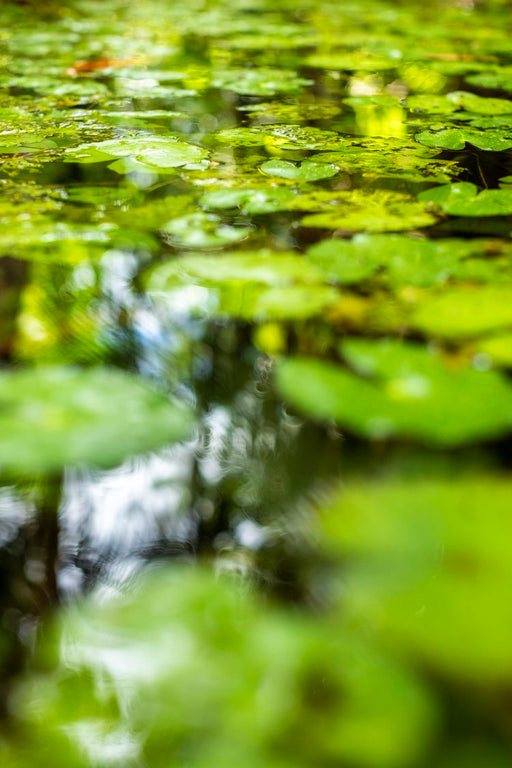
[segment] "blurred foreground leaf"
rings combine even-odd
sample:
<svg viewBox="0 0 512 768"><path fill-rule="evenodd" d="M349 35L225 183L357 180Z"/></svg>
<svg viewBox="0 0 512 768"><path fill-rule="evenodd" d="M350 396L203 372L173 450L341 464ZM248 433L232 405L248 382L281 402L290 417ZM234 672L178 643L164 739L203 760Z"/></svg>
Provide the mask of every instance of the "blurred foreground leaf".
<svg viewBox="0 0 512 768"><path fill-rule="evenodd" d="M64 733L76 749L69 765L167 768L171 765L186 765L192 768L233 768L242 764L255 768L314 768L346 764L379 768L405 766L421 752L432 730L434 715L429 694L408 671L351 633L340 633L332 622L310 618L298 612L264 606L254 595L205 571L157 570L130 594L99 601L92 600L64 611L52 643L47 641L46 649L50 656L59 655L55 670L27 680L12 699L20 727L28 728L28 739L17 752L26 756L22 766L51 761L54 743L62 742Z"/></svg>
<svg viewBox="0 0 512 768"><path fill-rule="evenodd" d="M512 389L501 375L493 371L477 371L465 365L459 368L418 345L357 340L344 342L341 350L356 373L351 372L333 363L307 358L283 359L277 366L276 376L278 388L284 397L301 411L317 419L333 420L357 435L377 439L393 437L410 437L436 446L455 446L499 435L512 429Z"/></svg>
<svg viewBox="0 0 512 768"><path fill-rule="evenodd" d="M183 439L189 435L192 423L191 413L178 404L170 401L135 376L111 369L98 368L89 370L60 366L5 372L0 373L0 466L22 472L51 471L61 469L66 465L84 462L102 466L113 466L129 455L156 449L167 443Z"/></svg>

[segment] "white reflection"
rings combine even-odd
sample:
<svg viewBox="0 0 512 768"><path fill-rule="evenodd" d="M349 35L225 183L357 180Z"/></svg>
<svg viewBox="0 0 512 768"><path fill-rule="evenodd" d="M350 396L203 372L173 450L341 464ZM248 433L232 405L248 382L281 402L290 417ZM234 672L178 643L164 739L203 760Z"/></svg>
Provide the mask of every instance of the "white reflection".
<svg viewBox="0 0 512 768"><path fill-rule="evenodd" d="M186 444L153 455L131 459L115 470L103 472L80 469L68 470L65 475L60 516L60 558L62 565L59 575L59 587L65 597L83 590L89 577L93 582L100 572L109 582L120 583L126 581L146 558L168 556L186 551L193 537L193 521L188 513L190 501L189 493L196 445Z"/></svg>

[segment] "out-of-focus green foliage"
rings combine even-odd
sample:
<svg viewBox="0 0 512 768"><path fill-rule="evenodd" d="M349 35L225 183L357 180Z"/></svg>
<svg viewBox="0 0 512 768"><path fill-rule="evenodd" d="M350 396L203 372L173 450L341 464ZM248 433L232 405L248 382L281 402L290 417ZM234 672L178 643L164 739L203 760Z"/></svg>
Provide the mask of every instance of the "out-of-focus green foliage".
<svg viewBox="0 0 512 768"><path fill-rule="evenodd" d="M277 368L277 384L284 397L304 412L320 419L333 419L352 432L369 438L383 439L394 436L412 437L433 445L446 446L462 444L509 431L512 420L512 390L507 381L494 371L477 371L466 365L458 366L416 345L354 340L343 342L341 351L354 373L332 363L302 358L291 358L280 362ZM482 407L482 399L487 400L486 407Z"/></svg>
<svg viewBox="0 0 512 768"><path fill-rule="evenodd" d="M326 545L346 563L345 575L338 599L353 623L369 625L382 639L429 669L452 680L480 686L483 693L486 686L505 685L512 672L511 635L512 621L506 596L510 588L510 538L508 534L511 479L505 476L463 474L458 484L449 479L427 478L391 479L366 486L358 484L348 488L322 516Z"/></svg>
<svg viewBox="0 0 512 768"><path fill-rule="evenodd" d="M0 377L0 466L26 472L60 470L67 464L86 462L112 467L130 454L155 449L166 443L182 439L189 436L192 422L191 413L177 404L168 402L162 394L154 391L134 376L113 370L97 368L83 371L70 367L54 366L26 370L3 372Z"/></svg>
<svg viewBox="0 0 512 768"><path fill-rule="evenodd" d="M2 768L170 768L504 768L511 763L510 481L512 300L510 231L512 160L512 77L508 3L501 0L436 0L432 4L389 0L189 0L185 4L160 0L3 3L0 13L0 462L6 477L0 491L0 699ZM194 418L199 439L143 466L118 468L110 474L66 472L61 507L54 487L42 480L33 488L18 473L59 474L70 463L110 467L130 456L187 439ZM162 567L142 578L138 570L145 557L174 555L174 524L180 553L196 549L240 576L235 582L199 566ZM56 608L57 592L91 589L72 606ZM330 503L326 491L341 482L343 487Z"/></svg>
<svg viewBox="0 0 512 768"><path fill-rule="evenodd" d="M202 570L157 570L130 594L64 611L53 639L41 652L57 659L56 669L29 678L14 694L13 709L28 740L17 754L29 765L32 759L48 759L65 734L76 746L69 765L146 765L157 768L179 763L194 766L232 766L241 762L253 766L327 766L337 763L377 767L408 765L420 755L435 729L435 710L428 690L407 667L376 648L364 634L340 629L333 617L317 618L263 604L244 584L237 585Z"/></svg>

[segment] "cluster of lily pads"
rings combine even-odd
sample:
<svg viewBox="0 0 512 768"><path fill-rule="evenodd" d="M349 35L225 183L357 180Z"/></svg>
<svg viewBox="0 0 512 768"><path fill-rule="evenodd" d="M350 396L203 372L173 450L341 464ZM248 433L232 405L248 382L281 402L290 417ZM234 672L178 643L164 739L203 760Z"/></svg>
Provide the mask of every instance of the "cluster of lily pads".
<svg viewBox="0 0 512 768"><path fill-rule="evenodd" d="M64 6L50 2L36 11L7 3L0 15L0 240L0 351L8 362L0 373L0 466L6 477L59 476L67 465L116 466L128 456L159 449L207 430L193 388L215 356L205 350L209 328L241 330L253 357L270 370L270 386L291 431L307 419L386 458L377 474L353 465L343 489L317 511L307 530L318 546L307 592L317 611L266 604L247 577L238 582L197 569L157 570L132 591L64 609L36 654L32 670L9 689L7 706L14 728L0 740L2 766L203 766L405 768L500 768L510 763L510 728L506 694L512 663L508 601L510 480L491 466L512 432L512 99L512 55L505 2L434 4L325 0L283 1L277 8L267 0L192 0L188 3L75 0ZM241 570L257 578L257 554ZM239 493L237 513L246 512Z"/></svg>

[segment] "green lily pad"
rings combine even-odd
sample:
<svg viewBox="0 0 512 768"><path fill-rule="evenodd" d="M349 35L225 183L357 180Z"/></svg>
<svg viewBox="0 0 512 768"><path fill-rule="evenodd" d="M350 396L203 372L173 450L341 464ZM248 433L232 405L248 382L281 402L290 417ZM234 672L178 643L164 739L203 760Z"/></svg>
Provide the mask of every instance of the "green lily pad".
<svg viewBox="0 0 512 768"><path fill-rule="evenodd" d="M206 150L195 145L177 141L161 148L149 149L144 151L137 155L136 159L143 162L147 165L160 169L173 168L178 167L192 163L196 163L203 159L207 154Z"/></svg>
<svg viewBox="0 0 512 768"><path fill-rule="evenodd" d="M298 255L292 252L273 252L268 250L225 253L220 255L188 254L159 265L151 272L147 286L150 291L161 291L176 285L206 283L214 285L231 281L253 282L273 286L281 286L296 283L322 283L324 278L321 271Z"/></svg>
<svg viewBox="0 0 512 768"><path fill-rule="evenodd" d="M172 307L184 306L186 311L213 316L227 316L254 321L302 319L322 313L324 309L338 301L340 295L332 288L321 285L324 276L315 267L304 262L303 258L292 253L276 253L265 251L247 252L208 256L197 254L190 254L158 266L151 270L147 279L147 290L150 295Z"/></svg>
<svg viewBox="0 0 512 768"><path fill-rule="evenodd" d="M291 180L311 182L331 178L339 173L339 169L332 165L310 161L303 161L299 166L287 161L271 160L262 164L261 169L265 174Z"/></svg>
<svg viewBox="0 0 512 768"><path fill-rule="evenodd" d="M65 759L52 765L82 768L122 738L122 760L127 765L141 755L156 756L155 765L165 766L165 753L186 754L189 768L242 764L254 768L311 766L317 764L351 764L374 768L391 768L415 760L428 743L434 724L434 708L429 694L412 672L372 646L366 638L348 630L341 632L330 618L314 618L302 612L267 605L253 591L197 568L155 569L129 592L65 608L39 652L46 667L39 674L18 684L15 694L20 728L24 729L23 754L36 759L51 750ZM115 665L117 659L145 659L143 664ZM47 657L57 659L50 669Z"/></svg>
<svg viewBox="0 0 512 768"><path fill-rule="evenodd" d="M160 227L160 231L166 240L173 245L191 248L217 248L223 245L236 242L246 238L252 230L247 227L235 227L224 223L218 215L199 212L172 219Z"/></svg>
<svg viewBox="0 0 512 768"><path fill-rule="evenodd" d="M322 270L329 279L346 284L355 284L375 273L380 268L385 269L391 286L411 285L426 287L442 283L454 276L467 274L461 264L461 260L471 255L480 255L485 251L486 241L454 240L426 240L398 235L380 235L360 234L349 240L332 238L322 241L308 250L306 254L307 260ZM488 264L487 260L482 259L483 265ZM493 272L483 278L492 276Z"/></svg>
<svg viewBox="0 0 512 768"><path fill-rule="evenodd" d="M454 446L491 438L509 432L512 428L512 387L495 371L478 371L466 366L459 368L450 365L441 358L418 345L375 341L351 340L341 345L342 352L350 364L360 375L350 372L335 364L307 358L292 358L279 361L276 371L276 380L279 391L295 407L316 419L333 420L357 435L372 439L407 437L435 446Z"/></svg>
<svg viewBox="0 0 512 768"><path fill-rule="evenodd" d="M435 223L437 217L428 209L428 203L420 201L403 194L378 190L369 193L362 190L355 190L351 192L339 193L337 204L329 206L324 212L316 213L304 217L301 222L303 226L331 229L337 229L356 232L364 230L374 232L398 231L409 230L421 227L427 227Z"/></svg>
<svg viewBox="0 0 512 768"><path fill-rule="evenodd" d="M419 194L418 200L438 203L445 212L451 215L472 217L503 216L512 214L512 190L506 189L486 189L479 193L477 186L466 181L434 188Z"/></svg>
<svg viewBox="0 0 512 768"><path fill-rule="evenodd" d="M14 256L25 259L36 260L43 258L48 260L73 262L78 261L86 255L88 249L105 247L110 244L118 229L115 225L104 224L100 226L70 224L45 219L32 221L29 219L6 226L0 234L0 254Z"/></svg>
<svg viewBox="0 0 512 768"><path fill-rule="evenodd" d="M512 326L512 286L494 286L470 287L457 287L446 289L441 293L422 298L420 305L413 312L409 320L411 327L432 335L452 339L473 337Z"/></svg>
<svg viewBox="0 0 512 768"><path fill-rule="evenodd" d="M503 99L479 96L470 92L462 91L456 91L447 94L446 99L454 104L459 108L477 114L488 116L508 114L512 113L512 103L507 99Z"/></svg>
<svg viewBox="0 0 512 768"><path fill-rule="evenodd" d="M494 364L504 366L508 368L512 368L512 331L511 331L480 340L477 345L477 349L478 353L488 356Z"/></svg>
<svg viewBox="0 0 512 768"><path fill-rule="evenodd" d="M373 626L385 641L419 663L449 679L493 686L512 678L512 612L507 597L512 587L509 565L511 556L510 478L499 475L460 472L457 477L394 479L350 484L325 512L323 518L324 540L331 553L339 553L345 564L343 576L343 613L358 625ZM471 637L471 642L461 643L462 637ZM470 765L466 760L453 766Z"/></svg>
<svg viewBox="0 0 512 768"><path fill-rule="evenodd" d="M3 371L0 376L0 421L2 425L0 441L0 466L20 472L47 472L61 470L66 464L89 463L101 466L113 466L131 454L145 452L185 438L190 434L192 420L190 412L152 389L136 377L116 370L99 368L84 370L59 366L13 371Z"/></svg>
<svg viewBox="0 0 512 768"><path fill-rule="evenodd" d="M453 150L464 149L467 143L485 151L503 151L512 148L512 134L510 130L478 130L474 128L446 128L442 127L438 129L432 129L420 132L415 137L417 141L427 146Z"/></svg>
<svg viewBox="0 0 512 768"><path fill-rule="evenodd" d="M427 93L409 95L405 102L406 107L413 112L428 114L449 114L455 112L459 109L457 103L449 100L446 95L433 94Z"/></svg>
<svg viewBox="0 0 512 768"><path fill-rule="evenodd" d="M307 57L306 62L307 65L315 68L331 70L362 71L376 72L389 70L397 67L399 63L396 59L382 56L368 54L358 51L356 52L344 52L325 54L313 54Z"/></svg>
<svg viewBox="0 0 512 768"><path fill-rule="evenodd" d="M274 101L248 105L237 106L237 110L248 113L252 117L261 117L266 122L270 121L278 123L291 123L308 122L312 120L323 119L329 119L339 114L342 110L340 105L332 101L315 98L314 103L281 103Z"/></svg>
<svg viewBox="0 0 512 768"><path fill-rule="evenodd" d="M64 151L64 160L68 162L78 162L82 163L99 162L109 159L131 157L156 169L161 168L173 168L197 162L207 156L207 151L200 147L177 139L148 136L150 137L125 138L85 144Z"/></svg>
<svg viewBox="0 0 512 768"><path fill-rule="evenodd" d="M362 174L365 179L395 178L412 182L436 181L440 183L449 181L460 172L455 162L436 158L440 151L425 147L406 138L402 139L392 139L388 138L366 139L348 144L342 150L319 153L312 158L316 162L324 162L334 165L344 173L351 174Z"/></svg>
<svg viewBox="0 0 512 768"><path fill-rule="evenodd" d="M293 191L287 188L265 189L228 189L213 190L204 194L200 201L202 207L208 210L227 210L239 207L243 214L256 215L265 214L289 209L297 197Z"/></svg>
<svg viewBox="0 0 512 768"><path fill-rule="evenodd" d="M512 67L503 66L503 67L494 71L471 74L465 78L467 83L480 88L496 90L500 90L512 93Z"/></svg>
<svg viewBox="0 0 512 768"><path fill-rule="evenodd" d="M345 144L345 139L334 131L320 129L313 127L290 124L291 125L274 125L253 127L249 128L241 127L220 130L214 135L217 140L235 147L266 145L270 147L282 149L331 150L336 150Z"/></svg>
<svg viewBox="0 0 512 768"><path fill-rule="evenodd" d="M279 93L294 93L301 90L306 85L311 84L312 81L298 76L295 71L284 69L276 69L265 67L253 67L255 68L235 69L215 72L211 82L212 86L233 91L239 94L262 96L272 96Z"/></svg>
<svg viewBox="0 0 512 768"><path fill-rule="evenodd" d="M477 115L494 116L509 115L512 111L512 105L509 100L489 97L482 97L467 91L454 91L443 96L428 94L420 94L408 97L406 103L409 109L429 114L449 114L459 110ZM460 120L462 116L456 115L455 119Z"/></svg>

